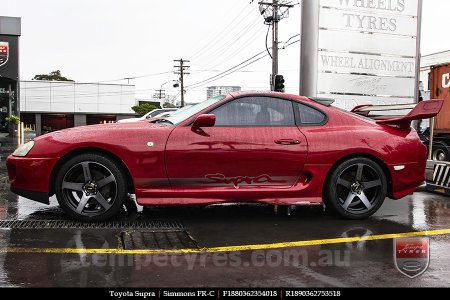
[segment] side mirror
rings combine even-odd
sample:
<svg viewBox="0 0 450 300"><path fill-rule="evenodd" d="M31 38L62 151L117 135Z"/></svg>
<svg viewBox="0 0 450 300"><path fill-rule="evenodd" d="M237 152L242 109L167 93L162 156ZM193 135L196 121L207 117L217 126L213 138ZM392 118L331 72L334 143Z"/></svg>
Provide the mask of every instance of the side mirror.
<svg viewBox="0 0 450 300"><path fill-rule="evenodd" d="M197 117L192 126L192 127L196 128L209 127L214 127L216 120L216 118L214 114L202 114Z"/></svg>

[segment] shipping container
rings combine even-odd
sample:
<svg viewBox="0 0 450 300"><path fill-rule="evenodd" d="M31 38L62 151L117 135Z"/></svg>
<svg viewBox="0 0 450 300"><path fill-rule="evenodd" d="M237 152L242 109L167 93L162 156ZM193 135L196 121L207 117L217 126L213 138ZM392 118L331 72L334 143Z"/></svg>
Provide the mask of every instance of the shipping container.
<svg viewBox="0 0 450 300"><path fill-rule="evenodd" d="M434 128L434 133L439 134L439 133L450 134L450 64L444 64L446 65L435 66L431 68L430 77L430 83L431 99L444 99L444 105L441 111L435 119Z"/></svg>
<svg viewBox="0 0 450 300"><path fill-rule="evenodd" d="M444 100L444 104L440 113L435 117L428 136L427 134L420 136L425 138L425 144L429 147L430 159L427 164L427 190L446 194L450 196L450 63L430 67L429 84L431 99L440 99Z"/></svg>

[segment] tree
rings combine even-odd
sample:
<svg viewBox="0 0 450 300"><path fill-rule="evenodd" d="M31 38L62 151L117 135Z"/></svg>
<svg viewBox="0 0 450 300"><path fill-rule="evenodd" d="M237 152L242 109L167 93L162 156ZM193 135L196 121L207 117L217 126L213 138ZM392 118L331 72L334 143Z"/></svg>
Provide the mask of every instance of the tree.
<svg viewBox="0 0 450 300"><path fill-rule="evenodd" d="M56 71L51 72L48 74L39 74L34 76L32 80L39 80L56 81L74 81L72 80L62 76L60 70L56 70Z"/></svg>
<svg viewBox="0 0 450 300"><path fill-rule="evenodd" d="M149 103L142 103L142 104L135 106L132 107L133 112L134 111L141 116L142 116L151 111L157 108L156 107L156 106L148 104Z"/></svg>
<svg viewBox="0 0 450 300"><path fill-rule="evenodd" d="M176 105L173 104L169 102L165 102L163 105L163 108L176 108Z"/></svg>

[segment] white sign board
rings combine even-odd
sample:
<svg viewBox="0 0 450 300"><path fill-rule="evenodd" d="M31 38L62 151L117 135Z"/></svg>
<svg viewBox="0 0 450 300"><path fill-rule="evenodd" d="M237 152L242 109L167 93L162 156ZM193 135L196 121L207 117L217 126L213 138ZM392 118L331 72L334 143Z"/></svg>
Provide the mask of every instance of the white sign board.
<svg viewBox="0 0 450 300"><path fill-rule="evenodd" d="M411 103L415 102L417 79L418 46L419 38L418 33L419 27L419 0L319 0L318 17L317 56L312 58L317 60L317 74L316 95L320 97L333 98L337 100L335 105L349 110L358 104L388 104Z"/></svg>

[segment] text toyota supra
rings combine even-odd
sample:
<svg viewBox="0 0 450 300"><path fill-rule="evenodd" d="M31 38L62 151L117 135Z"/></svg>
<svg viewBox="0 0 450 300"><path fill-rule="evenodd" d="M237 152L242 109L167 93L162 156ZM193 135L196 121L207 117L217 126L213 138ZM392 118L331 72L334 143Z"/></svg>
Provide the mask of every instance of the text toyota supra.
<svg viewBox="0 0 450 300"><path fill-rule="evenodd" d="M12 191L24 197L44 203L49 203L49 197L55 194L60 206L73 218L85 221L99 221L108 219L118 212L128 194L135 194L138 204L146 206L179 205L202 205L227 202L258 202L285 205L325 203L327 207L344 217L354 219L366 218L378 210L386 197L398 199L412 193L424 180L427 150L411 127L411 120L434 117L442 107L442 100L421 101L407 116L376 120L332 107L330 102L274 92L245 92L212 98L154 123L143 121L134 123L108 124L72 128L41 136L19 147L6 161Z"/></svg>

